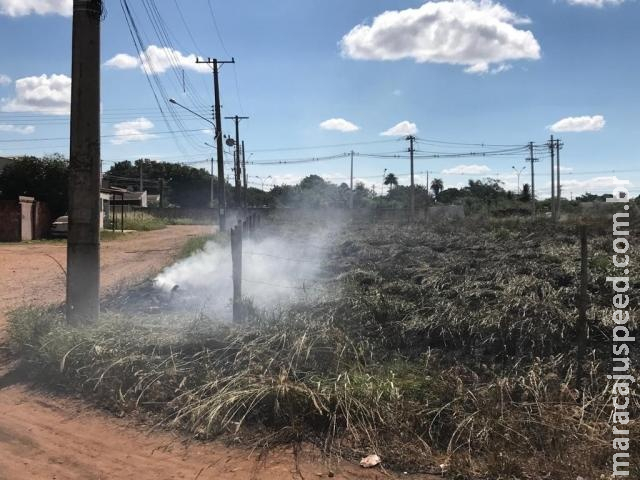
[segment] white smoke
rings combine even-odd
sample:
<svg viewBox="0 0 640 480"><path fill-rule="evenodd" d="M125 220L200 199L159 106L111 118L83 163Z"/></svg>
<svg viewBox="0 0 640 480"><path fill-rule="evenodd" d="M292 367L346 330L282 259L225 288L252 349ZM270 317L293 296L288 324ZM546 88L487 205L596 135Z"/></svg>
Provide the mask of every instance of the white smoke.
<svg viewBox="0 0 640 480"><path fill-rule="evenodd" d="M262 309L272 309L286 306L301 299L317 296L322 290L320 282L324 262L329 250L330 240L336 236L333 230L323 229L288 237L271 235L265 238L247 239L246 233L243 241L242 296L251 300L256 307ZM173 292L174 301L194 311L203 312L220 319L230 319L233 293L231 248L228 243L223 245L209 240L202 251L167 268L155 278L155 286L167 292Z"/></svg>

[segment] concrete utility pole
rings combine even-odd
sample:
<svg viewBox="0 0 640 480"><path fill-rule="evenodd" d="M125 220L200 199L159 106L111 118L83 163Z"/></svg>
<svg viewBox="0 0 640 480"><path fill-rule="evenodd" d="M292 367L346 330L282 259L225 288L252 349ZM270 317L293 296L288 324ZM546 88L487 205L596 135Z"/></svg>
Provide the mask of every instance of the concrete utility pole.
<svg viewBox="0 0 640 480"><path fill-rule="evenodd" d="M70 127L69 198L69 224L67 250L66 316L68 323L75 325L95 321L99 316L100 259L100 233L99 229L100 201L100 25L103 5L101 0L73 0L72 71Z"/></svg>
<svg viewBox="0 0 640 480"><path fill-rule="evenodd" d="M533 154L534 146L533 142L529 142L530 157L526 160L531 163L531 197L532 215L535 216L536 214L535 188L535 182L534 163L539 161L535 158L534 158Z"/></svg>
<svg viewBox="0 0 640 480"><path fill-rule="evenodd" d="M353 176L353 171L354 153L353 149L350 153L350 191L349 208L353 210L354 202L354 197Z"/></svg>
<svg viewBox="0 0 640 480"><path fill-rule="evenodd" d="M413 219L415 215L415 194L414 171L414 146L415 136L411 135L405 138L410 142L409 152L410 154L410 177L411 175L410 184L410 217Z"/></svg>
<svg viewBox="0 0 640 480"><path fill-rule="evenodd" d="M552 134L549 140L548 146L550 150L551 166L551 204L550 202L551 210L551 215L555 221L556 215L555 189L555 180L554 176L555 172L555 163L554 159L555 155L554 156L555 151L554 150L555 144L554 139Z"/></svg>
<svg viewBox="0 0 640 480"><path fill-rule="evenodd" d="M210 208L213 208L214 202L214 159L215 158L211 157L211 165L210 169L211 173L210 186Z"/></svg>
<svg viewBox="0 0 640 480"><path fill-rule="evenodd" d="M249 117L234 115L236 116L228 116L223 118L234 120L235 124L235 154L234 159L235 181L235 194L236 204L240 206L241 200L241 175L243 170L241 166L240 153L240 148L239 125L240 120L244 119L248 119Z"/></svg>
<svg viewBox="0 0 640 480"><path fill-rule="evenodd" d="M235 63L234 57L229 61L220 61L216 59L207 58L207 60L196 59L196 63L201 63L213 65L214 91L214 96L215 100L214 111L215 130L217 157L218 183L218 210L220 230L225 230L226 226L226 212L225 189L224 164L224 157L222 133L221 120L221 112L219 82L219 66L228 63Z"/></svg>
<svg viewBox="0 0 640 480"><path fill-rule="evenodd" d="M246 165L245 148L244 141L241 142L242 161L243 183L243 203L245 210L247 207L247 201L248 179Z"/></svg>
<svg viewBox="0 0 640 480"><path fill-rule="evenodd" d="M560 140L556 140L556 161L557 169L556 182L557 190L556 197L557 201L556 214L558 218L560 214L561 200L561 195L560 172L560 148L561 150Z"/></svg>

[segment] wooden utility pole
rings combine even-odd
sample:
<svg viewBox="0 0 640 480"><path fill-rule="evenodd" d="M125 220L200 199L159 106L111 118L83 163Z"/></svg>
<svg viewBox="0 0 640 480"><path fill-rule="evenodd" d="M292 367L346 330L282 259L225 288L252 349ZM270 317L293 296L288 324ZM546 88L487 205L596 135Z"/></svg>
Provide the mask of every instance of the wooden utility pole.
<svg viewBox="0 0 640 480"><path fill-rule="evenodd" d="M588 266L587 233L587 229L585 225L581 225L579 229L581 250L580 251L581 262L580 277L580 287L578 298L578 312L579 314L576 331L577 337L577 364L576 379L578 389L581 390L583 377L583 365L587 339L587 319L588 297L587 290L589 278Z"/></svg>
<svg viewBox="0 0 640 480"><path fill-rule="evenodd" d="M102 0L73 0L72 52L72 72L70 126L70 150L68 200L69 223L67 253L66 315L68 323L75 325L95 321L99 318L100 262L100 233L99 228L100 204L100 25L103 8Z"/></svg>
<svg viewBox="0 0 640 480"><path fill-rule="evenodd" d="M534 150L534 145L532 141L529 144L530 157L526 160L531 163L531 201L532 215L535 216L536 214L535 186L535 182L534 163L538 161L538 159L534 158L533 152Z"/></svg>
<svg viewBox="0 0 640 480"><path fill-rule="evenodd" d="M234 120L235 124L235 154L234 158L235 188L235 195L236 205L241 205L241 181L243 168L241 167L240 152L240 147L239 124L240 120L244 119L248 119L249 117L234 115L236 116L228 116L223 118Z"/></svg>
<svg viewBox="0 0 640 480"><path fill-rule="evenodd" d="M554 158L555 148L555 142L552 134L549 140L548 146L550 150L551 168L551 204L550 202L551 215L554 220L556 219L556 213L555 190L555 180L554 176L555 170L555 162Z"/></svg>
<svg viewBox="0 0 640 480"><path fill-rule="evenodd" d="M405 138L410 142L409 152L410 154L410 205L410 218L414 220L415 212L415 194L414 171L414 146L415 136L411 135Z"/></svg>
<svg viewBox="0 0 640 480"><path fill-rule="evenodd" d="M226 212L225 189L224 164L224 156L221 121L221 111L219 81L219 67L224 64L231 63L235 63L234 57L229 61L222 61L215 59L207 58L206 60L195 59L197 64L203 63L212 65L214 84L214 97L215 101L214 110L215 132L217 156L218 184L218 211L220 230L223 231L226 227Z"/></svg>

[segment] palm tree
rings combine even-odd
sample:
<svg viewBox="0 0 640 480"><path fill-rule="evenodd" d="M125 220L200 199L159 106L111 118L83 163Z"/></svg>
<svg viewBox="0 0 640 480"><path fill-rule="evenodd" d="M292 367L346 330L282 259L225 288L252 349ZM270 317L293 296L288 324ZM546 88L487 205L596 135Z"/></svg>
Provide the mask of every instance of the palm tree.
<svg viewBox="0 0 640 480"><path fill-rule="evenodd" d="M385 176L384 183L384 185L389 186L390 189L398 186L398 180L394 173L390 173Z"/></svg>
<svg viewBox="0 0 640 480"><path fill-rule="evenodd" d="M432 182L430 187L434 194L437 201L439 193L443 190L443 183L442 179L436 178L434 178Z"/></svg>

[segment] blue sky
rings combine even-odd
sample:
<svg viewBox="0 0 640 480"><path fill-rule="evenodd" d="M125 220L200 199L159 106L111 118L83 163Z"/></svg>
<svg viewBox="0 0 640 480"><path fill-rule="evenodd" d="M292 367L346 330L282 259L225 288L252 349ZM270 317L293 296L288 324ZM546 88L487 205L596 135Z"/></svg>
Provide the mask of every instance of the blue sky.
<svg viewBox="0 0 640 480"><path fill-rule="evenodd" d="M103 158L107 169L111 161L144 157L208 167L212 134L205 122L177 109L178 125L169 114L169 127L164 121L141 65L145 63L164 88L163 109L169 112L169 96L207 116L212 102L212 74L192 63L193 55L236 59L236 66L225 65L221 73L223 115L249 115L240 127L252 162L331 156L354 150L359 153L399 155L391 158L355 157L355 176L369 185L380 183L385 167L407 184L409 168L403 134L415 132L421 152L460 152L507 149L464 144L524 145L531 140L542 145L552 134L562 140L563 194L606 193L616 185L626 185L633 194L640 194L640 171L637 154L640 67L638 59L640 3L634 0L529 0L499 2L463 0L437 2L345 0L302 1L298 0L194 0L177 2L173 0L128 0L149 51L141 63L131 38L119 0L106 0L107 14L102 24L102 52ZM68 153L68 97L70 69L71 0L0 0L0 155ZM443 178L446 187L464 184L468 178L499 177L511 189L517 182L511 166L524 167L526 153L518 151L495 157L423 158L416 160L416 171ZM337 182L345 181L350 168L346 157L332 160L297 164L249 165L251 182L292 182L312 172ZM175 70L168 68L165 46L154 30L146 6L156 5L168 32ZM536 166L537 193L542 197L549 195L549 158L541 151ZM227 120L223 124L224 133L233 134L233 124ZM398 136L380 134L397 125ZM417 182L426 183L426 174L418 173ZM520 182L530 181L528 166ZM185 92L180 76L185 70Z"/></svg>

